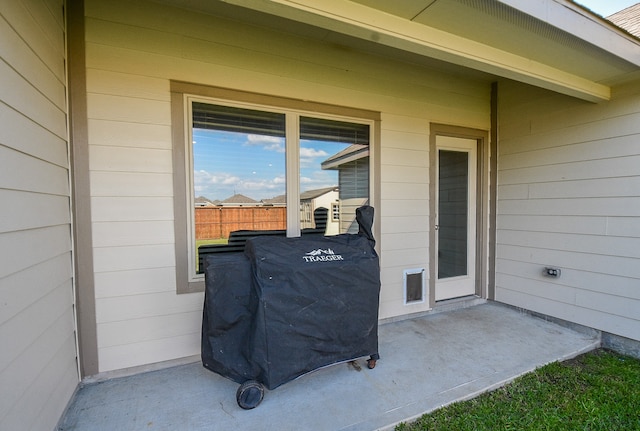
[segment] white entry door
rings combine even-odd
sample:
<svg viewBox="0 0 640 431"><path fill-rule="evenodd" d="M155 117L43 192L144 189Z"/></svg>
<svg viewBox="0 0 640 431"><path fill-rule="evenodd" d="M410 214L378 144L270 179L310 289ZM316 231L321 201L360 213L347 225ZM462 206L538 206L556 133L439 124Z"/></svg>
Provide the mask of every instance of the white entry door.
<svg viewBox="0 0 640 431"><path fill-rule="evenodd" d="M436 301L476 294L475 279L476 220L476 199L477 141L472 139L442 136L436 136L437 161L436 214L436 274L435 297Z"/></svg>

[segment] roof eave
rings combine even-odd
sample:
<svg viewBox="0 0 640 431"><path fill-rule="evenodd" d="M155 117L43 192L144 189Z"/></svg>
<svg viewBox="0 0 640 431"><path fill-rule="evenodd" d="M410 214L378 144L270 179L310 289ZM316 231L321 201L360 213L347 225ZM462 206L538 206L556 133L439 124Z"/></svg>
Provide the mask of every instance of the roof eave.
<svg viewBox="0 0 640 431"><path fill-rule="evenodd" d="M224 0L228 3L271 14L387 46L526 83L593 102L610 100L611 94L610 87L547 64L540 63L526 57L503 51L488 45L414 22L347 0L271 0ZM588 41L640 67L640 45L623 32L568 0L542 0L538 2L527 0L496 0L584 38Z"/></svg>
<svg viewBox="0 0 640 431"><path fill-rule="evenodd" d="M640 41L635 37L606 19L571 0L496 0L502 3L568 32L591 44L633 64L640 67Z"/></svg>

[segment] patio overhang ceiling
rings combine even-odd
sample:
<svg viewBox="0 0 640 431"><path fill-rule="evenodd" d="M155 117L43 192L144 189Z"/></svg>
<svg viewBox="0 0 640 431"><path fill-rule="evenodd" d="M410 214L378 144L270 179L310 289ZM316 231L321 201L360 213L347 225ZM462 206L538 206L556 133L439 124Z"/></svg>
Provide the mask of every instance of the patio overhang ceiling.
<svg viewBox="0 0 640 431"><path fill-rule="evenodd" d="M640 41L614 26L607 21L568 0L304 0L223 0L223 3L248 9L266 18L259 24L277 26L284 19L295 24L299 33L299 23L309 27L309 33L317 35L319 29L343 37L340 43L350 44L373 51L393 51L396 58L403 55L414 59L418 57L447 63L466 70L480 72L484 76L502 77L526 83L593 102L610 100L611 85L637 76L640 69ZM210 12L215 2L201 2L190 0L163 0L166 2ZM273 19L270 25L268 17Z"/></svg>

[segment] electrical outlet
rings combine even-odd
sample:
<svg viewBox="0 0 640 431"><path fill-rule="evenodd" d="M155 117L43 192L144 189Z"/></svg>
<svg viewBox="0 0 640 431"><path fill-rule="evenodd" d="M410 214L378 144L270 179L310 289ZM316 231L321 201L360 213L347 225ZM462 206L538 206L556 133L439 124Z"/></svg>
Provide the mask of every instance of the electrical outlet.
<svg viewBox="0 0 640 431"><path fill-rule="evenodd" d="M561 272L560 268L552 267L545 267L544 270L544 274L551 277L560 277Z"/></svg>

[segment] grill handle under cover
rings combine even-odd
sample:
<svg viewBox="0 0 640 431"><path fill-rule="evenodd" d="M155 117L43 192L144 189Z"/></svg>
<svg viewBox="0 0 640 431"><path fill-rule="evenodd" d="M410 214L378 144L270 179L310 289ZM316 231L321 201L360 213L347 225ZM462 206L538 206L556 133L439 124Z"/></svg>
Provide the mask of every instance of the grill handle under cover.
<svg viewBox="0 0 640 431"><path fill-rule="evenodd" d="M370 206L362 206L356 209L356 219L360 228L358 233L360 236L364 236L372 242L372 246L375 246L375 240L373 235L372 228L374 217L374 208Z"/></svg>

